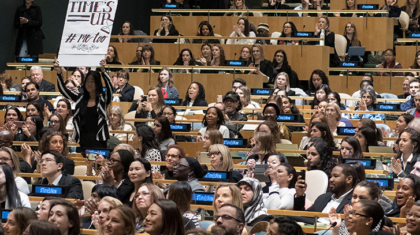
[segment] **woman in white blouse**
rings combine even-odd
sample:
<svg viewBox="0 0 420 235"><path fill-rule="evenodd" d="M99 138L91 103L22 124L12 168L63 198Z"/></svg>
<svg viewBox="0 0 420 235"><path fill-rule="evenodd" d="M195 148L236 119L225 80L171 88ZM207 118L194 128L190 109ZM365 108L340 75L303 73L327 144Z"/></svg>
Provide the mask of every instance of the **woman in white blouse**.
<svg viewBox="0 0 420 235"><path fill-rule="evenodd" d="M17 187L19 191L25 194L29 194L29 188L27 183L23 178L19 176L20 174L20 170L19 165L20 167L19 157L11 148L5 147L0 147L0 161L6 163L12 168L15 181Z"/></svg>
<svg viewBox="0 0 420 235"><path fill-rule="evenodd" d="M277 154L270 156L267 162L269 166L268 170L266 172L270 177L271 181L271 185L269 188L269 195L264 198L264 204L267 209L284 210L292 210L294 203L294 196L296 192L294 188L297 179L297 175L296 171L293 166L287 163L280 164L280 161Z"/></svg>
<svg viewBox="0 0 420 235"><path fill-rule="evenodd" d="M121 109L119 106L112 106L109 111L108 114L108 120L109 118L108 126L111 131L117 130L124 131L132 131L136 129L130 124L126 123ZM121 133L110 133L110 135L115 137L121 141L122 142L132 141L134 136L134 134Z"/></svg>
<svg viewBox="0 0 420 235"><path fill-rule="evenodd" d="M229 37L237 37L237 39L228 39L225 44L254 44L256 41L255 37L256 37L255 33L252 31L250 31L250 28L248 20L244 18L240 18L237 23L238 24L233 26L233 31Z"/></svg>
<svg viewBox="0 0 420 235"><path fill-rule="evenodd" d="M208 108L206 113L203 119L203 123L204 127L199 130L201 137L203 137L206 131L209 130L213 129L218 130L222 133L224 139L225 138L229 138L229 130L225 125L224 116L221 110L215 107L212 107Z"/></svg>

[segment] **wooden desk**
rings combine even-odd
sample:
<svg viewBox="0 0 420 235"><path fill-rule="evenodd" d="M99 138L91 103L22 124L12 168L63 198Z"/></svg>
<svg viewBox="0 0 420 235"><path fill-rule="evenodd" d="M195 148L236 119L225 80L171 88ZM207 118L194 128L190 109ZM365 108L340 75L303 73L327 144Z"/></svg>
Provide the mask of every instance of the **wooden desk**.
<svg viewBox="0 0 420 235"><path fill-rule="evenodd" d="M345 1L330 1L330 9L333 10L340 10L345 9L346 6ZM356 2L358 3L356 4L378 4L379 6L380 7L384 5L384 1L382 0L360 0Z"/></svg>
<svg viewBox="0 0 420 235"><path fill-rule="evenodd" d="M393 44L393 35L394 19L383 17L330 17L330 30L336 33L343 34L346 23L351 22L355 24L358 32L359 38L363 46L366 46L366 51L383 51L388 48L392 48ZM211 25L216 26L214 30L215 33L225 36L229 36L233 31L232 27L236 24L239 17L205 16L172 16L173 22L180 34L190 36L196 35L197 29L201 21L209 21ZM318 21L318 17L248 17L248 20L256 26L260 23L265 23L269 22L270 32L281 32L283 24L288 20L293 22L299 31L303 31L303 26L305 26L305 31L315 31L315 25ZM159 25L161 16L150 16L150 28L152 36ZM133 55L135 55L135 50L133 50ZM381 38L381 40L376 39Z"/></svg>
<svg viewBox="0 0 420 235"><path fill-rule="evenodd" d="M415 59L416 51L420 49L420 48L417 47L413 45L414 46L395 46L396 54L396 61L401 64L403 68L408 68L412 65L413 65ZM402 81L400 86L402 87ZM400 90L402 89L401 87Z"/></svg>
<svg viewBox="0 0 420 235"><path fill-rule="evenodd" d="M320 69L324 71L328 71L330 47L312 46L308 45L302 46L284 45L263 45L265 59L272 61L275 52L279 49L285 50L289 63L293 70L297 72L300 80L309 80L312 71L316 69ZM198 59L201 52L201 44L178 44L160 43L158 44L150 44L153 46L155 53L155 59L161 62L162 65L172 65L178 57L181 50L188 47L192 52L195 59ZM111 45L115 46L118 52L120 60L125 64L127 64L135 60L135 53L138 45L133 43L111 43ZM223 44L222 46L227 60L228 59L239 58L240 51L244 45L229 45ZM153 85L157 79L157 74L149 75ZM211 74L212 77L217 77L222 75ZM235 76L242 78L242 74ZM253 86L247 84L248 88ZM178 74L175 74L175 80L176 78ZM130 85L132 80L130 76ZM141 43L140 45L146 45ZM245 45L249 47L251 45Z"/></svg>

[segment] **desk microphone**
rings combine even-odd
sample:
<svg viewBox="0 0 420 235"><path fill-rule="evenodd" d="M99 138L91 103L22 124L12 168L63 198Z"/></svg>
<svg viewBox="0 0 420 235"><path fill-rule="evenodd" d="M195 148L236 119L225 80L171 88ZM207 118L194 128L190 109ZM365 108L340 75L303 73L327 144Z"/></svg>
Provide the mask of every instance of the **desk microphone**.
<svg viewBox="0 0 420 235"><path fill-rule="evenodd" d="M320 235L323 235L328 231L337 225L337 222L333 222L329 228L323 233ZM199 207L199 209L200 209L200 208Z"/></svg>
<svg viewBox="0 0 420 235"><path fill-rule="evenodd" d="M194 214L195 215L188 220L188 222L184 225L184 229L189 223L190 221L191 223L191 221L194 217L194 216L198 216L201 212L202 208L200 208L202 207L198 208Z"/></svg>
<svg viewBox="0 0 420 235"><path fill-rule="evenodd" d="M234 61L237 54L235 51L233 59Z"/></svg>
<svg viewBox="0 0 420 235"><path fill-rule="evenodd" d="M303 27L302 31L305 29L306 25L303 25Z"/></svg>

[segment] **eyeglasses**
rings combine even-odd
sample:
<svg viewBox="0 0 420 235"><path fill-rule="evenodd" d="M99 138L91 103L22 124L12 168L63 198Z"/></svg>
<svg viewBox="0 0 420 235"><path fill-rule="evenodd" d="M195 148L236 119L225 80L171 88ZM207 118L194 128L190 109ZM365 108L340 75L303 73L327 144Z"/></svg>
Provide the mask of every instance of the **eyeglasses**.
<svg viewBox="0 0 420 235"><path fill-rule="evenodd" d="M290 26L285 26L282 28L286 29L290 29L292 27Z"/></svg>
<svg viewBox="0 0 420 235"><path fill-rule="evenodd" d="M5 162L11 160L11 158L3 157L1 159L0 157L0 161Z"/></svg>
<svg viewBox="0 0 420 235"><path fill-rule="evenodd" d="M238 222L239 223L241 223L241 221L236 218L233 217L228 215L215 215L214 217L214 221L217 221L220 217L222 220L223 221L230 220L234 220Z"/></svg>
<svg viewBox="0 0 420 235"><path fill-rule="evenodd" d="M163 116L169 116L173 115L173 113L162 113Z"/></svg>
<svg viewBox="0 0 420 235"><path fill-rule="evenodd" d="M45 158L47 159L42 159L38 162L41 164L45 163L44 162L48 163L56 160L51 158Z"/></svg>
<svg viewBox="0 0 420 235"><path fill-rule="evenodd" d="M150 193L148 192L143 192L141 193L136 193L134 197L135 198L137 199L138 198L141 196L144 198L150 196Z"/></svg>
<svg viewBox="0 0 420 235"><path fill-rule="evenodd" d="M209 157L211 157L220 155L221 153L219 150L218 152L214 152L210 153L211 152L207 153L208 158Z"/></svg>
<svg viewBox="0 0 420 235"><path fill-rule="evenodd" d="M109 159L108 164L114 164L114 162L121 162L121 160L111 159Z"/></svg>
<svg viewBox="0 0 420 235"><path fill-rule="evenodd" d="M179 155L171 155L167 154L166 156L165 154L166 159L173 158L171 159L178 158L179 158Z"/></svg>
<svg viewBox="0 0 420 235"><path fill-rule="evenodd" d="M29 122L28 122L23 123L27 126L32 125L36 126L35 125L35 123Z"/></svg>
<svg viewBox="0 0 420 235"><path fill-rule="evenodd" d="M357 213L354 211L349 211L349 216L361 217L360 216L362 217L369 218L369 216L358 213Z"/></svg>
<svg viewBox="0 0 420 235"><path fill-rule="evenodd" d="M58 124L60 122L56 120L51 120L53 121L49 121L49 124Z"/></svg>

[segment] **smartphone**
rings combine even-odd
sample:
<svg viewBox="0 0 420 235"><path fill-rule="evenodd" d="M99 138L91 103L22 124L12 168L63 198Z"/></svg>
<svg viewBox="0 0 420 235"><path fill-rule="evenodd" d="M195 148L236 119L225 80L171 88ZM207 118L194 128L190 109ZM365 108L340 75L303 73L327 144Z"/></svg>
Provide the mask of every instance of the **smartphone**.
<svg viewBox="0 0 420 235"><path fill-rule="evenodd" d="M300 173L301 179L306 181L306 171L305 170L301 170Z"/></svg>
<svg viewBox="0 0 420 235"><path fill-rule="evenodd" d="M91 161L95 161L96 160L96 156L99 154L96 153L89 153L88 156L88 160Z"/></svg>
<svg viewBox="0 0 420 235"><path fill-rule="evenodd" d="M223 102L223 96L221 95L217 95L217 102L223 103L221 102Z"/></svg>
<svg viewBox="0 0 420 235"><path fill-rule="evenodd" d="M141 102L147 102L147 101L148 96L147 95L143 95L145 96L142 96L142 98Z"/></svg>
<svg viewBox="0 0 420 235"><path fill-rule="evenodd" d="M23 126L24 122L25 121L16 121L13 123L17 126L15 127L21 128Z"/></svg>

